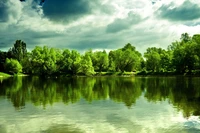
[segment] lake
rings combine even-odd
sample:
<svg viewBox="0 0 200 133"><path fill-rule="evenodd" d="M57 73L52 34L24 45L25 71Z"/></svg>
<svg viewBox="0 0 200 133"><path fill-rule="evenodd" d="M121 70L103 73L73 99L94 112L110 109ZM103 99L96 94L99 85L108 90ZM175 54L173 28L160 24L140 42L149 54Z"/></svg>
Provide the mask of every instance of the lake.
<svg viewBox="0 0 200 133"><path fill-rule="evenodd" d="M44 79L37 77L11 77L13 78L1 79L0 77L0 133L178 133L196 133L200 132L200 77L88 77L66 78L54 78Z"/></svg>

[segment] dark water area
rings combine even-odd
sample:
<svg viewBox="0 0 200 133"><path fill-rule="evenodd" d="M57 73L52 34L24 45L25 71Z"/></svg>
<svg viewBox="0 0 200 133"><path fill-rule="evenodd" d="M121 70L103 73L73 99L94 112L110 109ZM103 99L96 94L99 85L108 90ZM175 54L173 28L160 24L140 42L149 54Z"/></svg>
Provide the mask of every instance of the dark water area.
<svg viewBox="0 0 200 133"><path fill-rule="evenodd" d="M45 79L37 77L11 77L13 78L1 79L0 77L0 133L178 133L196 133L200 132L200 77L87 77L65 78L53 78Z"/></svg>

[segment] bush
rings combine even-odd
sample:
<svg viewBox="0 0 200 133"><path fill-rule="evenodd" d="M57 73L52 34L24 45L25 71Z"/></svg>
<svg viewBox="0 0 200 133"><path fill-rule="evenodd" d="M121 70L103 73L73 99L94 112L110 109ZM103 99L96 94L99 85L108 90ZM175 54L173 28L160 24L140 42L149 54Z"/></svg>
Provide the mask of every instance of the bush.
<svg viewBox="0 0 200 133"><path fill-rule="evenodd" d="M7 57L5 64L5 68L6 72L12 74L16 74L22 72L22 66L21 65L17 60L13 59L8 59Z"/></svg>

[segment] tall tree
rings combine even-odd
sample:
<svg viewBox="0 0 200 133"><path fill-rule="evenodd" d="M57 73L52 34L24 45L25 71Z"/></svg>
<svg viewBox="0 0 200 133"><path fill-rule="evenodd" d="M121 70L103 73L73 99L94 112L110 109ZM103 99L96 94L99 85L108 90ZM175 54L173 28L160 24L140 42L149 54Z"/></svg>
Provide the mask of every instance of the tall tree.
<svg viewBox="0 0 200 133"><path fill-rule="evenodd" d="M200 34L195 34L194 36L193 34L192 40L198 44L200 45Z"/></svg>
<svg viewBox="0 0 200 133"><path fill-rule="evenodd" d="M107 71L109 64L108 54L107 54L105 50L103 51L97 51L92 54L92 61L94 68L94 70L98 72Z"/></svg>
<svg viewBox="0 0 200 133"><path fill-rule="evenodd" d="M110 51L109 56L110 64L110 68L115 66L115 70L118 71L123 71L121 72L127 71L131 71L140 69L141 65L142 58L141 54L137 51L136 51L134 46L131 46L131 44L129 44L125 45L122 49L118 49L114 51Z"/></svg>
<svg viewBox="0 0 200 133"><path fill-rule="evenodd" d="M167 51L163 49L162 53L160 53L160 63L161 71L164 71L162 72L167 71L173 71L172 62L172 53L169 51Z"/></svg>
<svg viewBox="0 0 200 133"><path fill-rule="evenodd" d="M22 60L21 64L23 67L23 73L32 74L32 70L33 68L31 62L32 56L30 52L27 52L27 53L26 57Z"/></svg>
<svg viewBox="0 0 200 133"><path fill-rule="evenodd" d="M144 57L146 58L146 69L154 72L156 71L156 72L160 71L160 62L161 60L160 55L155 47L151 48L149 48L146 50L148 51L144 53Z"/></svg>
<svg viewBox="0 0 200 133"><path fill-rule="evenodd" d="M182 43L186 43L192 40L191 39L191 38L188 33L184 33L182 34L180 40L181 38L181 45Z"/></svg>
<svg viewBox="0 0 200 133"><path fill-rule="evenodd" d="M81 57L80 66L81 64L80 68L80 72L86 75L93 75L94 73L94 69L91 58L88 54L85 54L85 55Z"/></svg>
<svg viewBox="0 0 200 133"><path fill-rule="evenodd" d="M32 56L31 59L33 69L33 73L41 75L49 75L55 73L56 69L56 53L54 48L49 48L46 46L45 45L42 49L42 47L36 46L34 50L32 51L31 56Z"/></svg>
<svg viewBox="0 0 200 133"><path fill-rule="evenodd" d="M182 73L188 72L191 73L191 71L198 67L199 63L199 55L200 55L198 51L200 50L200 47L198 47L198 35L194 35L192 38L186 33L185 33L181 35L181 41L177 43L177 45L173 50L173 58L172 62L174 67L175 67L177 72Z"/></svg>
<svg viewBox="0 0 200 133"><path fill-rule="evenodd" d="M20 40L16 40L16 42L15 42L13 47L9 49L8 53L11 57L12 58L18 60L20 62L24 59L27 53L26 44L26 43Z"/></svg>
<svg viewBox="0 0 200 133"><path fill-rule="evenodd" d="M69 49L65 49L62 54L63 58L63 60L61 62L62 66L61 64L61 69L63 73L70 73L71 71L71 66L72 62L71 55L71 51Z"/></svg>
<svg viewBox="0 0 200 133"><path fill-rule="evenodd" d="M108 56L109 60L109 63L108 70L112 72L115 72L116 70L115 56L115 51L110 51Z"/></svg>
<svg viewBox="0 0 200 133"><path fill-rule="evenodd" d="M4 72L5 71L4 66L7 56L7 52L0 51L0 71Z"/></svg>
<svg viewBox="0 0 200 133"><path fill-rule="evenodd" d="M75 50L73 50L72 49L70 58L72 62L70 66L70 69L73 75L75 75L79 73L80 72L80 68L81 64L80 66L81 58L81 56L79 52Z"/></svg>

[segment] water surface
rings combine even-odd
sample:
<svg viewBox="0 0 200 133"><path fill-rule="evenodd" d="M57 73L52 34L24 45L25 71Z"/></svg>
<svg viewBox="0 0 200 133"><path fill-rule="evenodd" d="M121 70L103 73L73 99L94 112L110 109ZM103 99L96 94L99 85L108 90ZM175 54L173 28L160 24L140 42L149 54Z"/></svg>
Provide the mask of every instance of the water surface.
<svg viewBox="0 0 200 133"><path fill-rule="evenodd" d="M196 133L200 132L200 78L196 77L147 77L104 77L88 78L84 77L74 78L56 78L44 79L36 77L13 77L15 78L0 79L0 133L178 133Z"/></svg>

